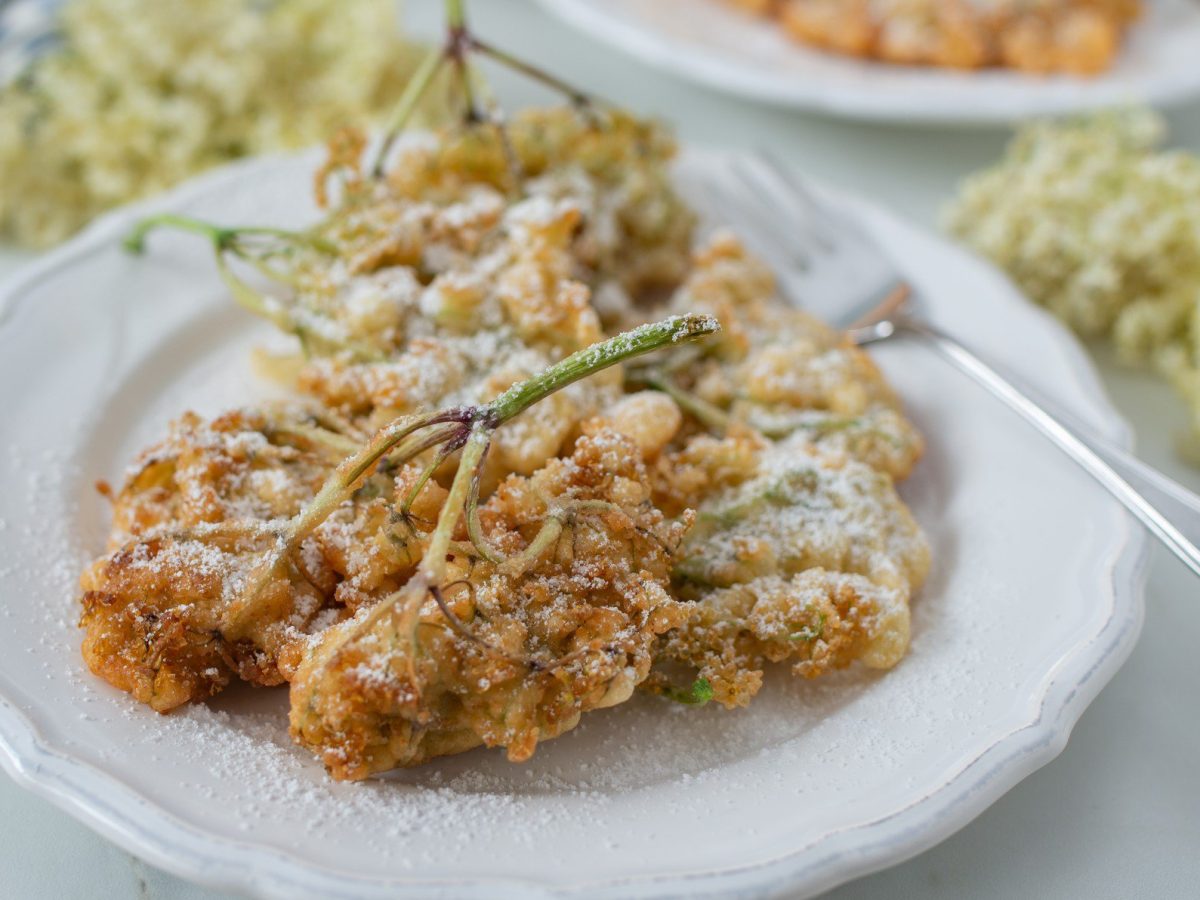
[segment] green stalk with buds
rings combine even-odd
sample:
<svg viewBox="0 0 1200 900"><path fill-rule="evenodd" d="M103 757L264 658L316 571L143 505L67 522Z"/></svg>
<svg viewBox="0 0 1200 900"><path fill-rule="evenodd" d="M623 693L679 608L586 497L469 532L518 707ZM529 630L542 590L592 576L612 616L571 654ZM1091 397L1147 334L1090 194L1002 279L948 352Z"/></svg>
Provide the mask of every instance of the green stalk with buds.
<svg viewBox="0 0 1200 900"><path fill-rule="evenodd" d="M516 416L557 391L612 366L667 348L697 341L720 330L712 316L687 314L648 324L581 350L503 392L491 402L403 416L382 427L365 443L315 426L302 435L341 461L307 506L287 521L227 523L174 536L199 541L253 538L271 545L223 616L221 633L233 642L245 636L263 607L270 584L290 571L302 543L384 465L394 468L428 459L397 511L417 534L408 512L425 486L457 453L458 465L432 531L421 535L425 548L415 573L399 591L378 603L339 639L348 642L397 609L416 655L420 608L432 597L452 629L463 638L482 645L444 600L441 593L450 553L463 550L491 563L503 574L518 578L552 547L574 516L607 512L617 507L598 501L585 501L551 511L523 552L507 557L488 541L478 515L484 466L496 431ZM306 353L346 354L356 362L380 362L380 354L348 337L343 339L314 319L328 314L302 308L301 301L275 298L251 286L233 267L250 267L275 282L296 286L295 279L272 263L303 253L334 260L339 250L314 231L256 227L222 227L177 214L162 214L142 220L124 241L128 251L141 252L150 233L164 226L199 234L210 242L221 278L239 305L298 338ZM496 127L511 167L519 167L501 114L493 103L481 109L469 57L479 54L561 93L590 124L601 123L593 99L559 79L479 39L468 29L463 0L446 0L447 39L429 52L403 93L390 126L379 145L370 173L381 179L394 143L443 69L452 68L463 99L465 126ZM682 405L712 426L720 411L689 406L666 378L645 378L646 383L680 398ZM712 695L707 683L699 683L673 699L701 705ZM470 544L456 545L452 536L464 522ZM536 669L564 665L566 658L550 663L518 660Z"/></svg>
<svg viewBox="0 0 1200 900"><path fill-rule="evenodd" d="M416 112L423 98L444 68L451 67L463 100L463 119L467 125L489 124L497 128L502 140L506 140L503 115L494 105L485 111L479 105L470 58L472 54L478 54L543 85L562 96L582 115L592 122L597 122L596 101L589 95L540 68L494 46L475 35L467 23L464 0L445 0L447 35L444 43L431 49L423 60L401 96L392 120L379 146L370 172L374 178L382 177L393 146ZM510 160L515 160L515 155L509 153Z"/></svg>
<svg viewBox="0 0 1200 900"><path fill-rule="evenodd" d="M347 352L357 362L375 362L381 358L378 352L350 338L331 339L323 334L322 329L313 327L313 319L323 315L312 311L303 313L296 303L273 297L253 287L236 273L230 262L237 261L248 265L275 283L290 283L290 276L271 265L271 260L289 254L308 252L331 258L336 254L336 248L315 233L267 227L225 227L177 214L161 214L141 220L123 241L124 248L133 253L143 253L148 235L161 228L171 228L195 233L207 238L212 247L219 275L236 302L246 310L269 321L282 331L297 336L306 355L324 355Z"/></svg>

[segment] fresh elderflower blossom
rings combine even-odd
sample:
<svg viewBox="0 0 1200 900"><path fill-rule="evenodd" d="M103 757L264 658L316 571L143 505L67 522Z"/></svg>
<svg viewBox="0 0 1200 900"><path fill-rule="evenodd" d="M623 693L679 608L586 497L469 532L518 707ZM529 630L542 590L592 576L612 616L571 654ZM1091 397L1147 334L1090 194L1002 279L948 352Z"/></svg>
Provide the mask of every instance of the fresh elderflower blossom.
<svg viewBox="0 0 1200 900"><path fill-rule="evenodd" d="M161 190L198 171L244 155L321 142L342 125L372 120L394 106L413 57L400 39L392 0L279 0L267 4L250 0L155 0L70 0L62 11L62 45L0 94L0 237L37 247L59 242L106 208Z"/></svg>
<svg viewBox="0 0 1200 900"><path fill-rule="evenodd" d="M1112 338L1121 359L1129 364L1150 364L1173 382L1191 406L1192 424L1185 452L1198 459L1200 446L1200 157L1157 149L1165 134L1164 122L1149 111L1127 111L1062 123L1040 122L1024 127L1000 164L967 180L944 218L948 229L1004 268L1029 297L1044 305L1083 336Z"/></svg>

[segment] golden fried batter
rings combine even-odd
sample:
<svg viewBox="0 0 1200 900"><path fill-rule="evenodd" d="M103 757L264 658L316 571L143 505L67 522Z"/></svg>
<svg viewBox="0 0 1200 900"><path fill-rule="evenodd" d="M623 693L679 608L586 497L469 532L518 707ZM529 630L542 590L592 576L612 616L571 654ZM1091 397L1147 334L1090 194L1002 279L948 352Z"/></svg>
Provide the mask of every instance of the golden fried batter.
<svg viewBox="0 0 1200 900"><path fill-rule="evenodd" d="M340 779L355 779L485 744L524 761L539 744L574 727L584 712L623 702L639 684L679 698L669 675L692 671L725 706L745 705L758 689L766 663L788 659L805 678L855 662L886 668L901 658L908 644L908 602L929 564L923 537L892 486L914 466L923 444L878 369L843 336L780 301L769 272L728 235L689 253L692 220L666 177L673 146L657 127L616 112L525 112L504 132L486 123L401 143L384 179L359 172L363 142L345 133L318 179L336 200L326 220L309 232L210 228L222 273L238 301L300 339L305 354L296 382L315 405L232 413L207 422L185 415L162 442L144 453L116 497L109 550L82 575L84 656L93 672L161 712L212 695L237 677L261 686L291 682L291 733ZM669 312L698 313L703 330L662 333L673 349L657 358L581 353L542 379L530 377L603 339L615 323L641 319L667 296ZM260 295L233 270L250 263L288 286L285 297ZM491 400L519 381L527 404Z"/></svg>
<svg viewBox="0 0 1200 900"><path fill-rule="evenodd" d="M659 126L615 112L597 113L594 122L568 110L535 110L519 114L503 133L492 127L451 130L402 143L384 181L364 179L356 166L363 145L345 137L335 142L319 185L339 175L345 184L339 204L301 246L289 245L269 258L292 292L287 318L312 360L299 371L299 387L347 416L368 416L375 426L409 411L488 401L511 384L602 338L600 319L591 302L590 286L624 308L643 295L676 285L687 267L693 218L675 192L664 169L675 147ZM521 427L505 430L491 458L495 478L512 471L528 475L561 449L581 421L615 400L620 374L611 372L571 388L528 412Z"/></svg>
<svg viewBox="0 0 1200 900"><path fill-rule="evenodd" d="M348 277L322 301L330 319L346 327L347 335L373 334L384 357L368 362L342 354L316 358L301 370L298 384L333 409L380 424L405 413L488 401L513 384L604 337L585 285L568 277L572 267L571 240L579 221L578 209L568 202L542 199L524 200L505 209L497 237L473 263L440 274L425 286L408 267L391 267L366 275ZM615 369L574 385L527 411L521 420L499 434L492 461L496 473L530 473L558 452L581 420L595 413L619 396L621 377Z"/></svg>
<svg viewBox="0 0 1200 900"><path fill-rule="evenodd" d="M316 752L336 778L355 779L480 745L504 747L513 761L528 759L538 743L573 728L583 712L623 702L649 673L657 638L685 620L685 608L667 593L671 553L682 537L687 521L670 525L650 502L649 481L635 444L613 431L597 427L579 440L570 458L553 460L531 477L506 479L483 509L483 524L493 543L512 557L532 547L541 548L523 569L488 563L467 552L453 554L444 583L436 586L462 628L461 632L430 597L424 601L414 635L405 629L401 605L382 602L316 638L292 685L292 736ZM547 521L557 522L550 541L537 539Z"/></svg>
<svg viewBox="0 0 1200 900"><path fill-rule="evenodd" d="M167 439L143 453L114 501L114 525L109 552L83 573L83 655L92 672L160 711L218 692L236 675L260 685L281 683L279 664L297 635L315 626L327 602L313 582L325 577L315 571L273 580L266 591L269 614L234 624L228 616L237 598L237 585L249 577L272 538L270 524L296 513L313 495L344 450L338 447L347 439L323 426L321 417L302 410L278 409L265 412L233 412L206 423L190 413L174 424Z"/></svg>
<svg viewBox="0 0 1200 900"><path fill-rule="evenodd" d="M715 698L727 706L745 705L760 686L764 662L793 658L796 672L808 678L857 660L877 669L891 667L903 656L909 641L909 598L925 577L929 563L928 548L918 527L894 490L890 476L861 463L813 446L800 434L773 445L752 434L739 434L720 440L701 436L659 462L658 471L663 505L678 506L681 501L697 506L696 524L684 542L673 572L677 596L695 602L689 622L663 639L661 658L694 666L711 687Z"/></svg>
<svg viewBox="0 0 1200 900"><path fill-rule="evenodd" d="M486 184L508 197L521 195L569 202L578 208L582 220L571 251L577 268L574 274L595 290L610 282L636 300L652 290L674 287L686 270L695 216L677 194L667 168L677 149L673 139L660 123L610 108L585 115L562 107L519 111L505 129L507 140L494 128L444 132L434 140L419 140L403 145L388 173L388 186L393 196L416 199L460 196L464 185Z"/></svg>
<svg viewBox="0 0 1200 900"><path fill-rule="evenodd" d="M697 251L693 270L672 300L672 308L709 312L724 324L722 333L695 350L692 361L660 364L650 379L671 392L708 427L728 428L731 424L747 425L773 439L800 433L824 449L850 456L897 478L905 478L923 451L922 437L904 417L898 399L868 355L850 343L847 337L807 314L787 307L777 296L770 271L733 236L723 232Z"/></svg>
<svg viewBox="0 0 1200 900"><path fill-rule="evenodd" d="M317 177L322 186L334 172L344 180L340 200L315 233L333 249L332 257L349 276L398 267L414 271L422 282L444 273L474 268L504 232L503 213L519 200L533 200L575 210L568 250L570 265L564 276L580 280L594 290L617 289L632 300L677 285L686 271L695 217L676 192L666 170L677 149L662 125L614 110L583 116L568 109L523 110L501 131L493 127L448 128L401 142L383 180L364 178L356 162L363 146L342 138L331 144L331 161ZM329 254L305 254L288 262L300 269L329 270Z"/></svg>
<svg viewBox="0 0 1200 900"><path fill-rule="evenodd" d="M787 578L773 574L703 594L688 624L664 638L658 661L679 663L694 669L711 691L713 699L727 707L746 706L761 687L765 663L794 660L793 672L808 679L858 661L872 668L891 668L907 650L909 634L908 595L904 591L882 587L861 576L813 568ZM670 681L658 672L647 686L666 692Z"/></svg>

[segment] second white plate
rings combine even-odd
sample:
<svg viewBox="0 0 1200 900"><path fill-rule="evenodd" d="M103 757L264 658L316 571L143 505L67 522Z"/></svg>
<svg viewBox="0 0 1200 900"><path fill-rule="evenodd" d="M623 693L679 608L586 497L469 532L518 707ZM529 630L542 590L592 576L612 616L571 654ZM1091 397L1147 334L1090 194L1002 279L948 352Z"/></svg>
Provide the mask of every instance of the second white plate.
<svg viewBox="0 0 1200 900"><path fill-rule="evenodd" d="M1003 70L965 72L864 61L824 53L789 39L775 23L745 14L723 0L540 0L542 7L580 30L658 67L713 88L757 100L858 119L951 124L1007 123L1032 116L1070 113L1135 103L1165 106L1200 97L1200 6L1190 0L1151 0L1112 69L1096 78L1039 77Z"/></svg>

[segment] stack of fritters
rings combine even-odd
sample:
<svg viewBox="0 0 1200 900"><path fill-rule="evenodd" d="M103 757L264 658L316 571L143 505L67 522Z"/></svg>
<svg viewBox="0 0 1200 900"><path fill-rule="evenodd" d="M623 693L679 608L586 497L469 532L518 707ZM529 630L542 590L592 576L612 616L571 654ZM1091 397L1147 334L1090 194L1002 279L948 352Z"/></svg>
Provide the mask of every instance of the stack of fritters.
<svg viewBox="0 0 1200 900"><path fill-rule="evenodd" d="M305 354L294 369L304 404L231 413L208 423L185 415L165 441L144 453L115 497L110 549L83 576L84 655L92 671L160 711L212 695L236 678L262 685L291 683L293 735L339 778L354 779L482 745L504 747L514 761L577 724L583 712L624 702L639 685L670 697L744 705L758 691L766 662L790 659L805 678L853 663L890 668L909 644L908 602L929 564L924 539L894 489L921 454L922 443L871 360L836 333L778 300L769 273L728 234L692 247L692 218L666 173L674 147L657 126L612 113L598 120L558 110L525 113L506 128L455 129L406 143L382 180L359 171L360 141L343 135L318 183L340 199L311 242L278 252L270 264L287 268L288 316ZM396 416L489 401L514 383L630 324L682 311L714 314L725 327L715 338L587 378L539 403L498 429L481 486L479 529L498 555L484 554L465 520L457 524L438 584L421 584L415 613L393 600L414 586L457 461L432 449L416 460L383 460L356 479L353 493L292 546L284 536L344 458Z"/></svg>

